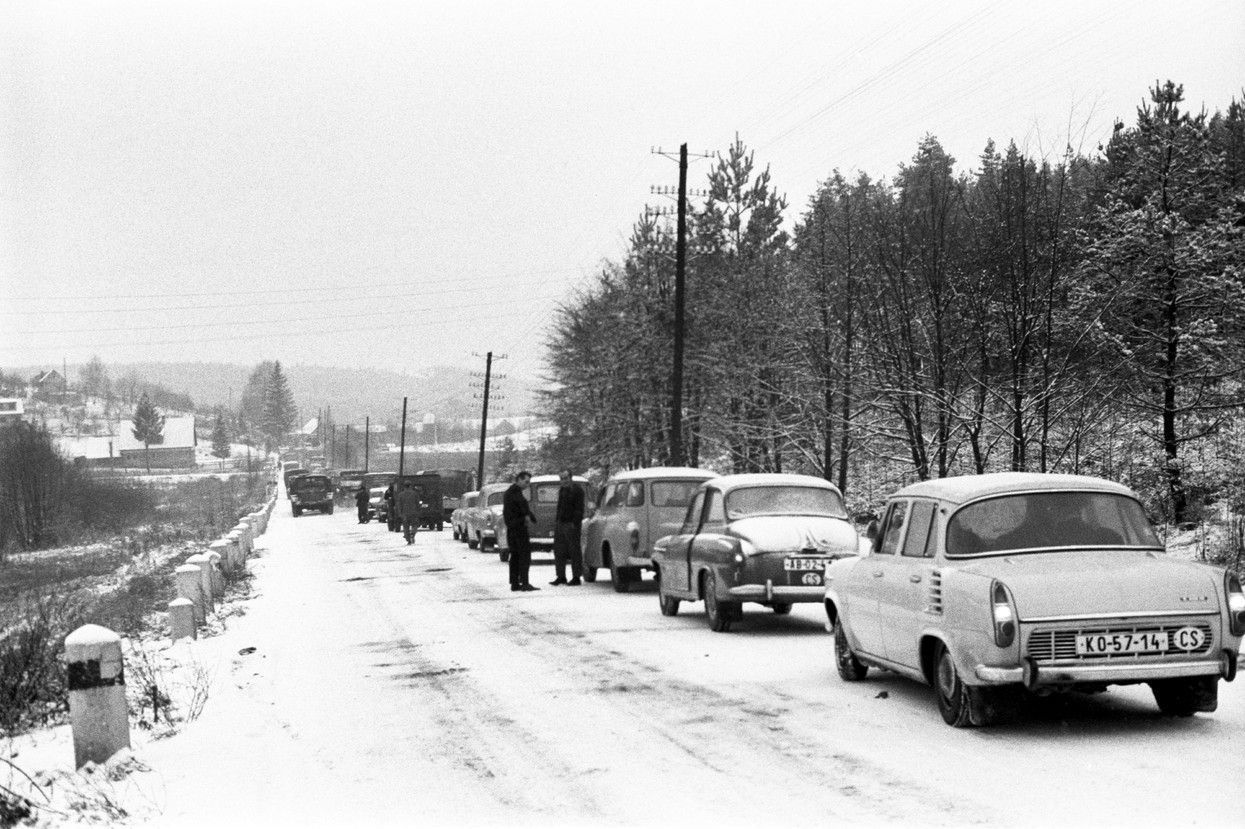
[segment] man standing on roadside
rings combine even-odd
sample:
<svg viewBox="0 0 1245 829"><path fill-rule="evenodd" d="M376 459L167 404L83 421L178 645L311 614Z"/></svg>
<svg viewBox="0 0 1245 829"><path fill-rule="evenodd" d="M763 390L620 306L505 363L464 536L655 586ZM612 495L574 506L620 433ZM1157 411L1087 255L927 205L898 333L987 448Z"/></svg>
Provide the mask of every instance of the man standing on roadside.
<svg viewBox="0 0 1245 829"><path fill-rule="evenodd" d="M365 483L361 483L355 494L355 499L357 508L358 520L360 524L367 523L368 519L370 493Z"/></svg>
<svg viewBox="0 0 1245 829"><path fill-rule="evenodd" d="M506 529L509 551L509 575L511 591L534 591L539 589L529 583L529 572L531 560L530 537L526 521L530 519L535 524L536 518L524 493L531 479L531 474L525 470L516 475L515 482L505 491L503 501L503 520Z"/></svg>
<svg viewBox="0 0 1245 829"><path fill-rule="evenodd" d="M417 529L420 512L420 493L413 485L411 481L404 481L402 490L395 496L394 503L397 518L400 523L407 545L413 544Z"/></svg>
<svg viewBox="0 0 1245 829"><path fill-rule="evenodd" d="M560 485L557 502L554 538L554 552L556 576L551 585L580 586L582 566L581 527L585 510L583 489L573 481L571 470L565 468L560 474ZM565 577L566 565L569 559L572 577L569 584Z"/></svg>

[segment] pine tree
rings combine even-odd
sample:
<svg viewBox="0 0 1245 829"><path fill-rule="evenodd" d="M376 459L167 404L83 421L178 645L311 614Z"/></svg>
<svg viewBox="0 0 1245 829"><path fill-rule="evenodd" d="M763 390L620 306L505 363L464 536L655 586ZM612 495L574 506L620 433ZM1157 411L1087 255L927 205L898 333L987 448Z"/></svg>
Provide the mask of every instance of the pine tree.
<svg viewBox="0 0 1245 829"><path fill-rule="evenodd" d="M158 445L163 442L163 430L165 422L164 416L160 414L146 393L142 393L133 415L133 424L132 433L135 439L143 442L145 450L145 460L147 471L151 470L149 451L150 445L154 444Z"/></svg>
<svg viewBox="0 0 1245 829"><path fill-rule="evenodd" d="M296 414L293 398L279 361L275 361L264 394L263 419L261 428L266 441L266 446L270 451L280 445L294 427Z"/></svg>
<svg viewBox="0 0 1245 829"><path fill-rule="evenodd" d="M221 459L229 458L231 449L228 433L224 421L223 414L218 408L216 419L211 438L212 442L212 455Z"/></svg>
<svg viewBox="0 0 1245 829"><path fill-rule="evenodd" d="M1139 108L1136 128L1126 129L1120 123L1107 150L1107 194L1096 220L1085 266L1088 302L1106 302L1099 325L1104 346L1119 359L1121 386L1130 404L1144 417L1158 419L1158 429L1147 430L1161 449L1172 519L1183 523L1188 506L1181 448L1214 432L1221 412L1241 405L1224 381L1240 376L1244 360L1242 322L1245 317L1245 203L1232 197L1224 167L1224 154L1213 145L1204 113L1194 116L1182 110L1183 88L1169 81L1151 90L1151 103Z"/></svg>

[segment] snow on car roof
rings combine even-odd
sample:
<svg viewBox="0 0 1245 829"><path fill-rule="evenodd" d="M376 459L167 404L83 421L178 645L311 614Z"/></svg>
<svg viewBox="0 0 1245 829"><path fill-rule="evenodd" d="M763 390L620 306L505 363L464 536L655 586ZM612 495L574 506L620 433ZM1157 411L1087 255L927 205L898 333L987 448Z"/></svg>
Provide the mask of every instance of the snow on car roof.
<svg viewBox="0 0 1245 829"><path fill-rule="evenodd" d="M1120 484L1103 479L1086 476L1059 474L1019 472L1001 472L951 477L925 481L910 485L896 492L892 497L918 496L930 497L955 503L961 503L975 499L1017 491L1044 490L1072 490L1110 492L1135 497L1131 490Z"/></svg>
<svg viewBox="0 0 1245 829"><path fill-rule="evenodd" d="M561 477L556 474L546 474L544 475L537 475L532 477L530 483L533 484L541 484L559 482ZM572 482L589 483L587 479L581 476L572 475Z"/></svg>
<svg viewBox="0 0 1245 829"><path fill-rule="evenodd" d="M627 481L639 479L693 479L708 480L719 476L713 472L702 469L687 467L650 467L623 471L611 476L610 481Z"/></svg>
<svg viewBox="0 0 1245 829"><path fill-rule="evenodd" d="M822 488L838 492L837 487L824 479L808 475L781 473L748 473L719 476L705 482L724 492L735 489L752 486L802 486Z"/></svg>

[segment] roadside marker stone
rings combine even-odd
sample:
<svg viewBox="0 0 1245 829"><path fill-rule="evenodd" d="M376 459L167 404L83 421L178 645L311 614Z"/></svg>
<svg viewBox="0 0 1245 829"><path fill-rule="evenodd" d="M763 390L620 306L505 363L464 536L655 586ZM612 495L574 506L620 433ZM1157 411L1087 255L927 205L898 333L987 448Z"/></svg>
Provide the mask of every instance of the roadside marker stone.
<svg viewBox="0 0 1245 829"><path fill-rule="evenodd" d="M130 747L130 737L124 678L121 638L117 633L97 625L87 624L70 633L65 639L65 655L70 712L75 754L75 767L80 768L88 762L104 763L118 751Z"/></svg>
<svg viewBox="0 0 1245 829"><path fill-rule="evenodd" d="M184 638L197 639L197 629L194 604L191 600L179 597L169 602L168 606L170 637L173 641Z"/></svg>

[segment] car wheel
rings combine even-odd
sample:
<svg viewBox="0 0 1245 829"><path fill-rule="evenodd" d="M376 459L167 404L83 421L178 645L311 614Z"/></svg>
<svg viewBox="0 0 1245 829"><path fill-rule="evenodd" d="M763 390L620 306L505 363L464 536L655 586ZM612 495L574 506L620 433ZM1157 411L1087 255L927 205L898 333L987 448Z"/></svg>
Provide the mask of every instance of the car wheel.
<svg viewBox="0 0 1245 829"><path fill-rule="evenodd" d="M582 579L589 583L595 583L597 579L597 572L598 568L585 563L582 567Z"/></svg>
<svg viewBox="0 0 1245 829"><path fill-rule="evenodd" d="M631 582L627 568L619 567L615 565L611 562L610 569L611 581L614 591L620 593L628 592Z"/></svg>
<svg viewBox="0 0 1245 829"><path fill-rule="evenodd" d="M718 632L729 632L738 610L734 603L720 601L716 594L716 578L711 570L704 577L704 599L708 624L711 630Z"/></svg>
<svg viewBox="0 0 1245 829"><path fill-rule="evenodd" d="M493 547L494 543L485 538L481 536L478 541L478 546L481 551L486 551Z"/></svg>
<svg viewBox="0 0 1245 829"><path fill-rule="evenodd" d="M681 600L675 597L666 595L662 587L662 582L660 570L658 570L656 574L660 610L662 615L671 617L677 615L680 606Z"/></svg>
<svg viewBox="0 0 1245 829"><path fill-rule="evenodd" d="M334 507L331 505L325 509L325 513L330 515L334 514Z"/></svg>
<svg viewBox="0 0 1245 829"><path fill-rule="evenodd" d="M292 513L293 517L299 517L301 514L301 510L296 507L292 507Z"/></svg>
<svg viewBox="0 0 1245 829"><path fill-rule="evenodd" d="M1205 678L1199 677L1188 679L1176 679L1156 681L1149 683L1158 708L1165 716L1188 717L1199 711L1214 711L1217 707L1217 679L1213 677Z"/></svg>
<svg viewBox="0 0 1245 829"><path fill-rule="evenodd" d="M438 521L436 525L436 529L438 532L442 532L444 527L444 522L442 521Z"/></svg>
<svg viewBox="0 0 1245 829"><path fill-rule="evenodd" d="M936 655L935 684L939 710L945 722L955 727L967 727L975 725L988 725L990 720L989 690L966 685L959 676L953 660L945 645L940 644Z"/></svg>
<svg viewBox="0 0 1245 829"><path fill-rule="evenodd" d="M789 603L776 603L771 606L772 611L777 615L787 615L791 613L793 605Z"/></svg>
<svg viewBox="0 0 1245 829"><path fill-rule="evenodd" d="M460 537L457 527L452 527L452 540L458 541Z"/></svg>
<svg viewBox="0 0 1245 829"><path fill-rule="evenodd" d="M466 540L468 545L469 549L475 549L479 548L480 544L480 540L478 535L473 537L469 535Z"/></svg>
<svg viewBox="0 0 1245 829"><path fill-rule="evenodd" d="M863 680L867 676L868 666L862 663L851 649L840 617L835 623L834 632L836 663L839 675L843 680L851 682Z"/></svg>
<svg viewBox="0 0 1245 829"><path fill-rule="evenodd" d="M499 550L498 554L500 561L504 563L509 561L510 555L510 550Z"/></svg>

